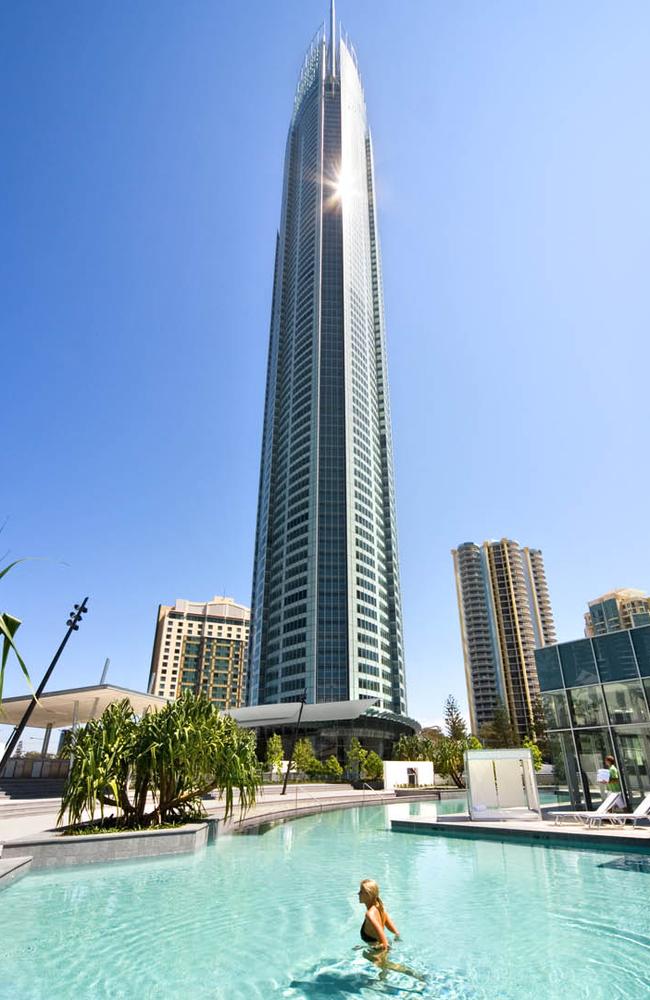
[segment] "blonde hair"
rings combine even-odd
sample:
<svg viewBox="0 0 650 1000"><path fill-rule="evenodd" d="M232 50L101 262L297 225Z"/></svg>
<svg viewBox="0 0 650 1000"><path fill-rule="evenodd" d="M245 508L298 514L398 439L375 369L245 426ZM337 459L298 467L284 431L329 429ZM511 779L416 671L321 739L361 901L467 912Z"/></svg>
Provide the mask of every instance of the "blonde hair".
<svg viewBox="0 0 650 1000"><path fill-rule="evenodd" d="M384 912L384 906L379 894L379 886L376 881L369 879L363 879L360 884L361 889L370 900L372 905L376 905L383 918Z"/></svg>

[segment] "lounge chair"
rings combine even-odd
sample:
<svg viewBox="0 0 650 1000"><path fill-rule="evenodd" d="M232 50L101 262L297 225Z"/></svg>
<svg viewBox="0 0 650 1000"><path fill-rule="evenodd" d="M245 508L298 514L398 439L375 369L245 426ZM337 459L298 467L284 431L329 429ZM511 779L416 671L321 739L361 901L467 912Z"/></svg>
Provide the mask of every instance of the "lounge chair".
<svg viewBox="0 0 650 1000"><path fill-rule="evenodd" d="M576 822L586 822L595 817L599 817L610 813L620 796L620 792L611 792L607 796L595 811L559 812L552 812L548 815L554 817L557 826L563 818L569 821Z"/></svg>
<svg viewBox="0 0 650 1000"><path fill-rule="evenodd" d="M630 813L619 813L603 814L591 817L588 825L599 825L604 821L610 821L614 823L624 825L628 820L632 821L634 828L640 819L644 819L650 817L650 794L647 794L639 805Z"/></svg>

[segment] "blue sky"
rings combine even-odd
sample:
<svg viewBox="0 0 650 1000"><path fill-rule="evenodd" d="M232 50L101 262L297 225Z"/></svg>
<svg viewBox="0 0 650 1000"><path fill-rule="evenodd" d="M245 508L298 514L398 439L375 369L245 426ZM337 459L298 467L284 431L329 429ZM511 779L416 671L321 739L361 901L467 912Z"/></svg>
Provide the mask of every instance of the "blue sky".
<svg viewBox="0 0 650 1000"><path fill-rule="evenodd" d="M249 601L275 231L279 221L283 152L296 78L309 39L327 13L325 0L101 4L33 0L0 9L0 63L3 149L0 183L3 471L0 516L9 518L0 541L11 556L35 556L2 581L2 605L23 619L21 647L37 678L59 642L71 604L89 593L91 611L60 662L51 687L95 683L108 655L112 682L142 689L146 683L158 603L224 593ZM337 11L357 48L374 137L387 315L410 714L425 722L437 719L449 691L466 702L450 549L462 541L508 536L543 550L560 639L580 636L586 600L617 586L650 587L647 459L650 200L650 146L647 133L650 9L646 2L464 2L340 0ZM12 666L4 693L22 693L25 685Z"/></svg>

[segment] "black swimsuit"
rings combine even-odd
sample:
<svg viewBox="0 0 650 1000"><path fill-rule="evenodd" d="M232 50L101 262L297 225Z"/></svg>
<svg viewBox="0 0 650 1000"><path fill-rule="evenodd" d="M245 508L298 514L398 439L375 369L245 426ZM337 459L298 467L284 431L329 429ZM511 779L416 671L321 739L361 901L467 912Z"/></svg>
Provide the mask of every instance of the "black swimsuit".
<svg viewBox="0 0 650 1000"><path fill-rule="evenodd" d="M379 944L380 942L376 937L368 935L368 934L365 930L365 917L360 929L360 935L362 939L365 943L372 944Z"/></svg>

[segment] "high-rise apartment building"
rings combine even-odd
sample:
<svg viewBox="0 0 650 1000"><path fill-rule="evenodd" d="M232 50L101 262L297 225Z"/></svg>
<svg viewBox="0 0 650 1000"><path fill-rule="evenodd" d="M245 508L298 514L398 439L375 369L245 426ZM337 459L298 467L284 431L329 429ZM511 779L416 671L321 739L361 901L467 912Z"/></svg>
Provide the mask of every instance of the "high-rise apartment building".
<svg viewBox="0 0 650 1000"><path fill-rule="evenodd" d="M159 606L148 689L151 693L174 699L186 690L206 694L214 704L223 709L238 708L245 704L245 680L250 621L250 609L228 597L215 596L210 602L202 603L179 600L172 606Z"/></svg>
<svg viewBox="0 0 650 1000"><path fill-rule="evenodd" d="M487 541L480 546L472 542L464 543L452 552L454 563L464 660L472 730L477 733L480 726L491 721L500 703L508 710L511 722L521 737L533 732L539 691L534 652L537 648L556 641L554 625L541 551L522 547L515 541L503 539L499 541Z"/></svg>
<svg viewBox="0 0 650 1000"><path fill-rule="evenodd" d="M332 4L330 36L319 30L308 50L298 82L286 147L281 225L277 239L255 552L248 702L252 705L296 700L304 692L309 703L376 697L382 709L404 714L406 707L403 646L380 254L377 227L372 145L358 63L351 44L338 33Z"/></svg>
<svg viewBox="0 0 650 1000"><path fill-rule="evenodd" d="M585 613L585 636L590 637L642 626L650 624L650 596L644 594L642 590L628 589L619 589L608 593L588 603L589 612Z"/></svg>

